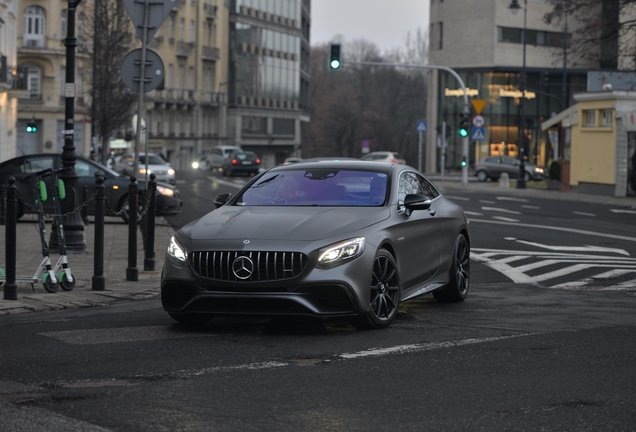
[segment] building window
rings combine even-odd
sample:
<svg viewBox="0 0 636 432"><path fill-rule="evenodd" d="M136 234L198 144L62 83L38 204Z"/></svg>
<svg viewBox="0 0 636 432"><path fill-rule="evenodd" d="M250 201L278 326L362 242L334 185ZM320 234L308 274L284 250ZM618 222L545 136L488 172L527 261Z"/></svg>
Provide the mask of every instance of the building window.
<svg viewBox="0 0 636 432"><path fill-rule="evenodd" d="M564 34L561 32L540 31L528 29L526 31L526 43L531 45L563 48ZM517 43L522 44L522 29L518 28L502 27L498 27L498 42Z"/></svg>
<svg viewBox="0 0 636 432"><path fill-rule="evenodd" d="M42 7L36 6L30 6L25 9L24 18L24 32L23 36L24 46L29 47L44 47L45 37L45 11Z"/></svg>
<svg viewBox="0 0 636 432"><path fill-rule="evenodd" d="M168 37L172 39L174 38L174 16L172 15L169 16L168 25Z"/></svg>
<svg viewBox="0 0 636 432"><path fill-rule="evenodd" d="M190 25L190 32L189 30L190 38L190 42L194 43L195 41L195 27L194 20L191 20Z"/></svg>
<svg viewBox="0 0 636 432"><path fill-rule="evenodd" d="M437 33L438 41L438 50L442 50L443 48L443 22L439 22L438 25L438 35Z"/></svg>
<svg viewBox="0 0 636 432"><path fill-rule="evenodd" d="M41 99L41 71L39 67L30 63L27 67L27 88L29 95L29 99Z"/></svg>
<svg viewBox="0 0 636 432"><path fill-rule="evenodd" d="M188 87L190 90L194 90L195 89L194 76L194 69L192 66L189 68L188 77Z"/></svg>
<svg viewBox="0 0 636 432"><path fill-rule="evenodd" d="M267 135L267 117L242 117L242 135Z"/></svg>
<svg viewBox="0 0 636 432"><path fill-rule="evenodd" d="M295 136L295 119L285 119L273 118L273 134L276 135Z"/></svg>
<svg viewBox="0 0 636 432"><path fill-rule="evenodd" d="M61 12L60 21L60 38L64 38L65 37L67 32L66 27L67 13L67 9L63 9Z"/></svg>
<svg viewBox="0 0 636 432"><path fill-rule="evenodd" d="M602 111L602 122L601 126L606 127L612 127L613 123L613 110L609 109L605 109L603 110Z"/></svg>
<svg viewBox="0 0 636 432"><path fill-rule="evenodd" d="M583 110L583 114L584 124L585 127L592 127L596 126L595 121L595 110Z"/></svg>
<svg viewBox="0 0 636 432"><path fill-rule="evenodd" d="M182 42L184 41L185 23L185 19L183 18L181 18L179 25L179 41Z"/></svg>

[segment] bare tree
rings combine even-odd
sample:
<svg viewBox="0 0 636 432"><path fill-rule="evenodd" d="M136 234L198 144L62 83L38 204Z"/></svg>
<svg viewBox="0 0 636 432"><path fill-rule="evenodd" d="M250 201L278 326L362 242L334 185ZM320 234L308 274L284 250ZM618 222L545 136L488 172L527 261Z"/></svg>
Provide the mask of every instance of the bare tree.
<svg viewBox="0 0 636 432"><path fill-rule="evenodd" d="M574 56L591 63L593 67L612 70L619 69L633 69L636 65L636 0L545 0L554 6L553 10L544 16L544 21L550 24L559 24L563 25L565 20L574 28L569 31L571 38L569 42L568 50ZM581 66L573 63L572 66Z"/></svg>
<svg viewBox="0 0 636 432"><path fill-rule="evenodd" d="M92 29L93 50L92 55L93 66L92 83L92 96L93 100L92 121L95 128L95 134L99 137L101 144L101 153L99 157L104 165L108 158L109 140L114 133L130 122L132 109L137 99L137 95L125 86L122 81L120 69L123 58L130 48L134 29L123 2L116 0L95 0L94 5L94 17Z"/></svg>

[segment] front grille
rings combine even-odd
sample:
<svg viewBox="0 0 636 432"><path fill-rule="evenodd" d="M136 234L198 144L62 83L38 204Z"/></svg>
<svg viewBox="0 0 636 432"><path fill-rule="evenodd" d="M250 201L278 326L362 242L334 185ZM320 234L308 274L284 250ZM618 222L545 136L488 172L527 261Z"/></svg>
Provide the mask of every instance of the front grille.
<svg viewBox="0 0 636 432"><path fill-rule="evenodd" d="M202 251L189 253L189 262L194 272L200 277L223 281L242 282L259 282L283 280L292 278L301 274L307 261L306 255L298 252L218 251ZM248 257L248 261L234 263L238 257Z"/></svg>

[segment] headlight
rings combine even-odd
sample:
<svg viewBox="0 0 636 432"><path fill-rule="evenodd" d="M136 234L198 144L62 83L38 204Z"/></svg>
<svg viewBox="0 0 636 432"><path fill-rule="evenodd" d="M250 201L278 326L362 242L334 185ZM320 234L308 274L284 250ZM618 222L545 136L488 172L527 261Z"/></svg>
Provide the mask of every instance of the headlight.
<svg viewBox="0 0 636 432"><path fill-rule="evenodd" d="M177 243L174 236L172 236L167 249L167 256L174 264L179 265L185 265L186 261L187 255L186 251Z"/></svg>
<svg viewBox="0 0 636 432"><path fill-rule="evenodd" d="M192 161L192 168L194 169L198 169L199 167L199 163L198 161L194 161L193 163Z"/></svg>
<svg viewBox="0 0 636 432"><path fill-rule="evenodd" d="M159 194L170 197L174 196L175 194L174 190L172 189L157 185L156 187Z"/></svg>
<svg viewBox="0 0 636 432"><path fill-rule="evenodd" d="M141 168L140 167L139 172L141 175L145 175L146 174L146 170L145 168ZM149 168L148 170L148 174L151 174L152 172Z"/></svg>
<svg viewBox="0 0 636 432"><path fill-rule="evenodd" d="M174 169L170 168L168 170L168 174L171 175L175 175L175 173L176 173Z"/></svg>
<svg viewBox="0 0 636 432"><path fill-rule="evenodd" d="M535 168L535 172L543 174L541 173L544 173L544 169L542 168Z"/></svg>
<svg viewBox="0 0 636 432"><path fill-rule="evenodd" d="M325 247L319 250L318 255L319 255L317 265L318 268L326 268L336 266L360 256L363 252L365 247L365 237L358 237Z"/></svg>

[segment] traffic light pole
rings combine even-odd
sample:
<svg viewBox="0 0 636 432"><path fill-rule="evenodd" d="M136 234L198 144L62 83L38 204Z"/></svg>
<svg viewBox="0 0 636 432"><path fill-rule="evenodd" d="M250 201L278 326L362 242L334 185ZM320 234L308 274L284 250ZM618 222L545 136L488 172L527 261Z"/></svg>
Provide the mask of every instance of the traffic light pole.
<svg viewBox="0 0 636 432"><path fill-rule="evenodd" d="M392 67L397 67L423 69L440 70L448 72L456 78L460 85L463 91L463 97L464 101L463 114L468 118L470 111L470 107L466 88L465 84L457 72L450 68L445 66L429 65L404 64L396 63L369 62L361 61L340 61L340 65L358 65L369 66ZM462 138L462 160L468 161L469 139L468 135ZM462 167L462 186L468 186L468 165Z"/></svg>

